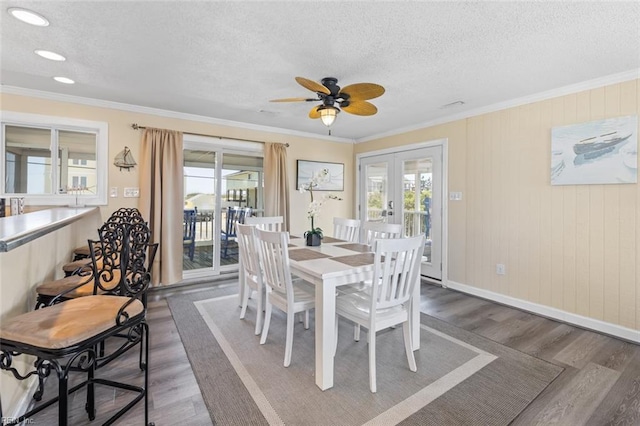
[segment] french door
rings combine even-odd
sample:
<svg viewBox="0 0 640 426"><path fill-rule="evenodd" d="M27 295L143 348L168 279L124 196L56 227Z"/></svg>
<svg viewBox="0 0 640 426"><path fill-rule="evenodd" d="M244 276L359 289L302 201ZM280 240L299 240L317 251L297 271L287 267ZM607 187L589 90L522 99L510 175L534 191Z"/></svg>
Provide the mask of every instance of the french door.
<svg viewBox="0 0 640 426"><path fill-rule="evenodd" d="M359 199L360 220L365 221L378 221L402 224L405 238L422 234L426 236L421 267L421 274L438 280L442 279L442 204L443 188L442 155L443 149L440 145L360 158Z"/></svg>

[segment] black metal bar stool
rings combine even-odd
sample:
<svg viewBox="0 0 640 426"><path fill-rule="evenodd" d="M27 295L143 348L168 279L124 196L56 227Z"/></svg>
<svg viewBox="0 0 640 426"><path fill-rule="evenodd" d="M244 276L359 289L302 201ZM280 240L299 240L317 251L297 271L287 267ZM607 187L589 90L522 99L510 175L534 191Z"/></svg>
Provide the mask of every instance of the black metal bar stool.
<svg viewBox="0 0 640 426"><path fill-rule="evenodd" d="M151 244L149 228L143 223L133 224L119 224L114 231L122 234L121 242L111 239L90 242L91 257L97 277L95 285L105 291L109 289L103 283L117 282L117 294L96 294L72 299L8 319L0 327L0 369L10 371L17 379L22 380L34 375L45 379L54 371L58 378L58 395L8 423L17 424L57 402L59 425L68 425L69 395L86 386L87 396L85 408L91 421L96 417L95 385L105 385L136 393L136 397L103 423L109 426L144 398L145 424L150 424L148 418L148 356L149 330L145 319L146 311L144 300L150 281L150 268L157 250L157 244ZM119 382L96 376L96 370L108 371L105 366L138 344L142 345L139 364L144 373L144 385L140 386ZM12 366L13 360L22 355L31 355L39 358L35 370L22 373ZM99 354L98 347L107 339L114 336L126 336L117 348L104 355ZM86 380L70 388L68 382L71 371L79 371L86 374ZM103 258L103 265L112 265L98 269L95 265L97 257ZM119 274L113 274L117 267Z"/></svg>

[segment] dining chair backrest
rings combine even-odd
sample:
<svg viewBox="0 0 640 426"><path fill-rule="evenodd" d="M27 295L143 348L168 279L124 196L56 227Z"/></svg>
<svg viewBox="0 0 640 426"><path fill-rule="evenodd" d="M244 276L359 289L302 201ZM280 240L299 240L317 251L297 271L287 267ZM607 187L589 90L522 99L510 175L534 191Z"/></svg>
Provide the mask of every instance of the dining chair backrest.
<svg viewBox="0 0 640 426"><path fill-rule="evenodd" d="M363 228L363 243L373 247L374 240L379 239L400 238L402 235L402 224L395 224L365 221L362 226Z"/></svg>
<svg viewBox="0 0 640 426"><path fill-rule="evenodd" d="M228 237L235 237L236 233L236 229L235 226L238 220L238 216L241 211L240 209L233 207L228 207L226 214L225 227L222 231L223 234Z"/></svg>
<svg viewBox="0 0 640 426"><path fill-rule="evenodd" d="M279 232L283 231L283 217L279 216L261 217L254 216L252 217L248 217L244 220L246 224L254 225L260 229Z"/></svg>
<svg viewBox="0 0 640 426"><path fill-rule="evenodd" d="M237 239L240 255L240 262L244 270L247 277L253 280L261 276L258 255L255 231L256 225L238 224L236 225L237 233Z"/></svg>
<svg viewBox="0 0 640 426"><path fill-rule="evenodd" d="M385 309L404 304L411 298L416 282L417 284L425 238L422 234L416 237L404 238L380 239L375 240L374 269L374 277L373 284L370 288L372 292L371 303L371 312L378 310Z"/></svg>
<svg viewBox="0 0 640 426"><path fill-rule="evenodd" d="M188 209L184 211L183 226L183 246L188 246L188 258L193 262L195 250L196 236L197 209Z"/></svg>
<svg viewBox="0 0 640 426"><path fill-rule="evenodd" d="M247 218L251 217L253 210L251 207L245 207L239 209L238 217L237 218L237 222L240 223L244 224L246 219Z"/></svg>
<svg viewBox="0 0 640 426"><path fill-rule="evenodd" d="M245 223L246 218L251 216L252 209L248 207L247 208L231 207L231 206L227 208L225 229L221 230L223 234L229 237L236 237L236 224L241 223Z"/></svg>
<svg viewBox="0 0 640 426"><path fill-rule="evenodd" d="M195 232L196 226L197 210L193 209L184 209L183 228L183 241L188 241L195 240Z"/></svg>
<svg viewBox="0 0 640 426"><path fill-rule="evenodd" d="M288 246L289 237L287 232L278 232L256 229L255 231L257 238L259 259L262 267L263 277L263 281L269 290L288 296L293 294L292 277L291 279L290 264Z"/></svg>
<svg viewBox="0 0 640 426"><path fill-rule="evenodd" d="M357 219L353 219L334 217L333 222L334 228L333 237L342 240L353 242L359 242L360 236L360 229L361 221Z"/></svg>

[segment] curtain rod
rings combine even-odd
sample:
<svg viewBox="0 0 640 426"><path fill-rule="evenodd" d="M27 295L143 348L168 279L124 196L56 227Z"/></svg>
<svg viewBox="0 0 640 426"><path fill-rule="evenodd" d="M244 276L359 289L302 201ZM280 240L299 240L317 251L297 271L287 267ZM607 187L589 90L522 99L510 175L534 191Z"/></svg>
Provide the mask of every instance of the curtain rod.
<svg viewBox="0 0 640 426"><path fill-rule="evenodd" d="M183 134L184 134L207 137L212 137L221 139L225 139L241 141L250 142L265 143L264 141L252 140L248 139L244 139L229 137L218 136L207 134L188 132L183 132ZM140 126L136 123L132 123L134 124L131 124L132 129L137 130L142 129L146 129L146 127L144 126ZM288 142L284 144L287 148L288 147L290 146Z"/></svg>

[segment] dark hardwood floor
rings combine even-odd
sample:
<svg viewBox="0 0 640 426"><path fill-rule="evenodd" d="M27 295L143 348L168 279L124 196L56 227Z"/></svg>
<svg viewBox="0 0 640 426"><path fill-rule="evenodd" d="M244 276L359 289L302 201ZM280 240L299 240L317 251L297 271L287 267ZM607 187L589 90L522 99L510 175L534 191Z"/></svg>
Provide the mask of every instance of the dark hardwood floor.
<svg viewBox="0 0 640 426"><path fill-rule="evenodd" d="M640 425L640 346L597 333L585 330L434 285L422 284L421 311L430 315L510 347L563 367L565 371L511 424L518 425ZM184 424L205 426L212 424L164 297L157 297L150 302L148 317L151 330L150 417L158 426ZM100 424L129 397L123 392L103 389L98 393L98 418L93 422L88 422L84 409L84 393L78 392L71 404L73 425ZM141 375L135 367L136 353L130 353L120 363L119 376L136 377ZM143 412L141 404L116 423L123 425L143 425ZM56 424L56 406L49 408L34 418L35 424ZM48 394L55 393L56 379L51 379L47 385ZM184 288L173 292L199 291L193 288Z"/></svg>
<svg viewBox="0 0 640 426"><path fill-rule="evenodd" d="M512 424L517 425L640 425L640 346L604 335L575 327L454 291L431 285L422 285L421 311L428 314L512 348L560 366L565 369L557 379L527 407Z"/></svg>

